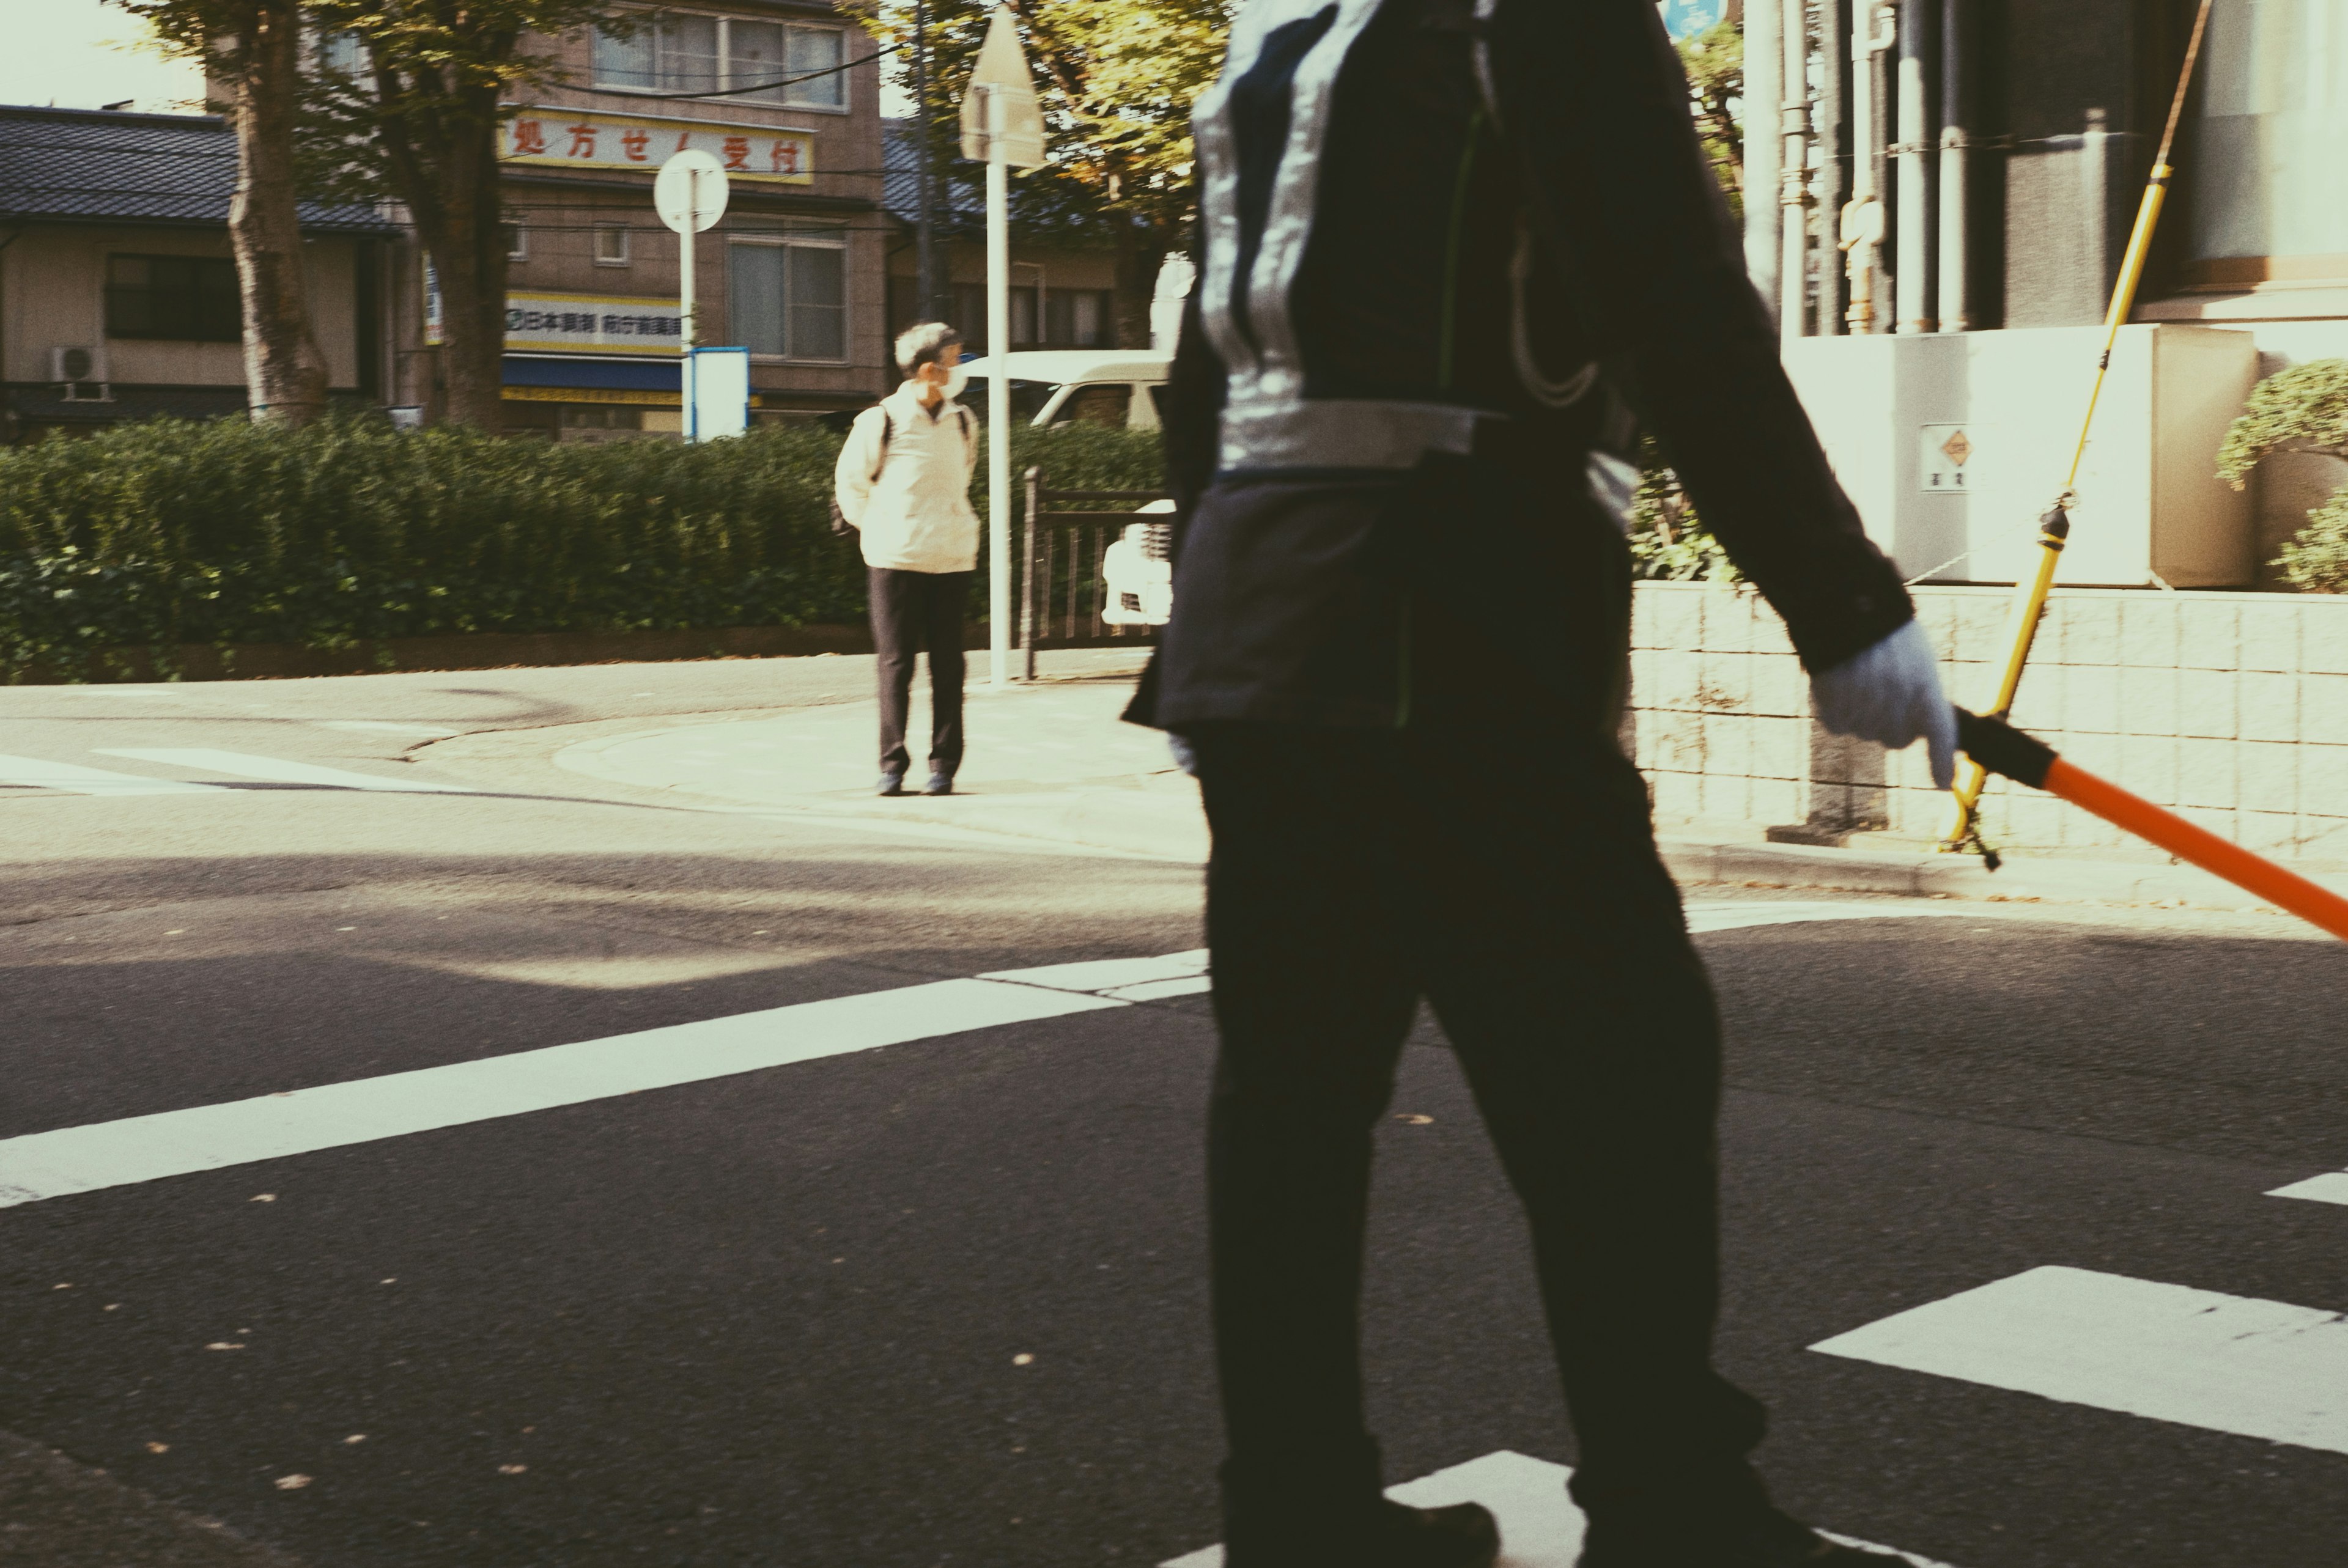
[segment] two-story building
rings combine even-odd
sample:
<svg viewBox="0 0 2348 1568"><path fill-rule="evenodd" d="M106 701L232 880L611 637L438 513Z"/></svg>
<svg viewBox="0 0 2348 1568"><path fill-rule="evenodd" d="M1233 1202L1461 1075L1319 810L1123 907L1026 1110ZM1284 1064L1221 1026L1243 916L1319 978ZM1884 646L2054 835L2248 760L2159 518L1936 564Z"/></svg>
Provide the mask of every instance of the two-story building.
<svg viewBox="0 0 2348 1568"><path fill-rule="evenodd" d="M652 182L663 160L687 147L714 154L730 175L727 214L695 241L700 341L752 350L755 418L788 421L863 405L892 381L883 342L886 307L879 67L870 39L823 0L714 0L636 13L634 28L526 41L523 48L556 58L561 81L525 92L501 132L512 241L505 404L508 430L590 440L680 428L680 245L653 210ZM399 401L429 406L436 328L425 256L413 253Z"/></svg>
<svg viewBox="0 0 2348 1568"><path fill-rule="evenodd" d="M0 107L0 440L22 440L164 415L202 418L246 409L239 288L226 223L237 169L234 136L218 117ZM388 393L394 346L386 286L398 230L370 206L306 203L302 210L314 326L337 401L380 404Z"/></svg>

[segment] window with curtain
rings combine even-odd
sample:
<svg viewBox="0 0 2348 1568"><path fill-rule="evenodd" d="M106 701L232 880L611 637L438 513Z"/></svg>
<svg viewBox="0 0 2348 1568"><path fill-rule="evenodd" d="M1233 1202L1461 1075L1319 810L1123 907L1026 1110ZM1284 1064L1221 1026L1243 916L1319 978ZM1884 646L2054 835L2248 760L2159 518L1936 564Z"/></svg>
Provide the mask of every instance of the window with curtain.
<svg viewBox="0 0 2348 1568"><path fill-rule="evenodd" d="M2205 261L2267 257L2337 257L2348 270L2348 7L2339 0L2217 0L2211 18L2201 98L2200 137L2193 186L2195 256Z"/></svg>
<svg viewBox="0 0 2348 1568"><path fill-rule="evenodd" d="M734 338L755 354L836 363L847 360L846 242L837 230L736 238L729 247L730 308Z"/></svg>
<svg viewBox="0 0 2348 1568"><path fill-rule="evenodd" d="M596 87L628 90L670 93L732 92L745 101L844 111L849 106L846 65L849 58L846 30L839 26L664 11L641 15L628 36L598 29L594 42L593 72ZM748 93L738 89L777 83Z"/></svg>

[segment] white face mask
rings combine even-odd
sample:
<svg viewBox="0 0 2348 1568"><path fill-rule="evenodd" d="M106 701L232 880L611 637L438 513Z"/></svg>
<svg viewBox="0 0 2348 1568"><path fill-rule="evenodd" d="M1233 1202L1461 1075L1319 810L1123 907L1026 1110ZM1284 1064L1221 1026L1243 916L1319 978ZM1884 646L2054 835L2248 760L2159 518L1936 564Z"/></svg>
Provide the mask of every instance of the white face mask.
<svg viewBox="0 0 2348 1568"><path fill-rule="evenodd" d="M970 375L965 366L958 363L951 368L944 392L945 396L950 399L958 399L968 384Z"/></svg>

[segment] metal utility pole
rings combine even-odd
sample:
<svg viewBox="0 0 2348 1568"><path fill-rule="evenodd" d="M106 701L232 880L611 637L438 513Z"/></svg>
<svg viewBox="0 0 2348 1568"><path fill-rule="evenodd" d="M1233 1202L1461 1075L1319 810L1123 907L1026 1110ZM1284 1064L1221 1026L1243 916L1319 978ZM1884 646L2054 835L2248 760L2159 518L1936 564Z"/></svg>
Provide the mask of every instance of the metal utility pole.
<svg viewBox="0 0 2348 1568"><path fill-rule="evenodd" d="M1007 176L1011 164L1034 168L1045 161L1045 140L1040 102L1008 6L996 6L962 114L963 156L987 163L988 358L992 374L987 409L991 434L989 470L990 674L996 689L1007 689L1012 616L1010 501L1011 343Z"/></svg>
<svg viewBox="0 0 2348 1568"><path fill-rule="evenodd" d="M932 321L946 321L952 309L940 272L935 232L936 199L927 46L928 0L915 0L912 87L915 109L913 118L918 210L916 223L917 291L916 316Z"/></svg>

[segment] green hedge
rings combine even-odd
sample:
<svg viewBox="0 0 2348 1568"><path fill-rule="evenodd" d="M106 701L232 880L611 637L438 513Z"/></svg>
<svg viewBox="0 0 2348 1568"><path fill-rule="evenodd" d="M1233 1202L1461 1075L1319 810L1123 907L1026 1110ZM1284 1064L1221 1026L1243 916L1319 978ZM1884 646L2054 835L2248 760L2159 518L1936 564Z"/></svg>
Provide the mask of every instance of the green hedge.
<svg viewBox="0 0 2348 1568"><path fill-rule="evenodd" d="M37 670L77 673L102 649L279 642L333 648L369 640L449 633L692 630L858 620L864 610L862 565L852 542L831 534L827 509L839 438L817 427L764 428L738 440L696 446L651 441L562 446L448 430L397 432L378 420L342 419L291 433L233 420L130 424L88 438L0 450L0 677L19 682ZM1160 466L1155 436L1082 427L1015 433L1014 472L1040 464L1056 486L1140 488L1157 485ZM984 514L983 463L974 497Z"/></svg>

